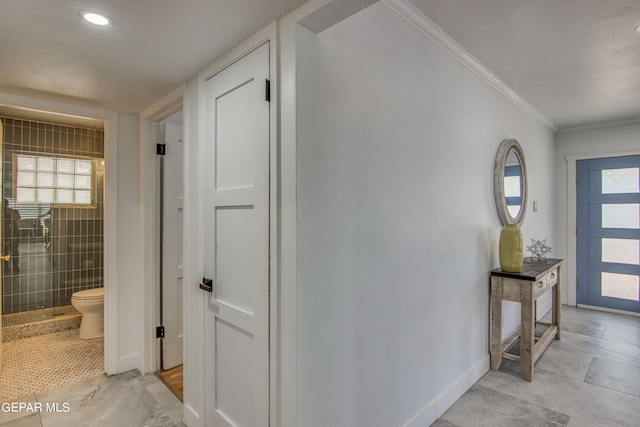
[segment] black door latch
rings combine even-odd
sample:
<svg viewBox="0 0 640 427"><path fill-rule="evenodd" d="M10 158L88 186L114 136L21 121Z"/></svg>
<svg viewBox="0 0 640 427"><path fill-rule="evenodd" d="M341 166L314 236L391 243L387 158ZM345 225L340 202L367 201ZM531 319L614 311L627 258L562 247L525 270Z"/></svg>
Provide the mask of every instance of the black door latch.
<svg viewBox="0 0 640 427"><path fill-rule="evenodd" d="M200 289L204 290L208 292L213 292L213 280L211 279L203 278L203 280L201 284L199 285Z"/></svg>

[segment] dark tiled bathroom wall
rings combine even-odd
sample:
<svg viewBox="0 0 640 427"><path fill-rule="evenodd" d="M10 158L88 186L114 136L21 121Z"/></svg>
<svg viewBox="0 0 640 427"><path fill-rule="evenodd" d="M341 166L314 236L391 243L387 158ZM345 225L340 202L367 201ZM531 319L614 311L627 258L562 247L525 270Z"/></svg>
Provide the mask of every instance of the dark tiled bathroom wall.
<svg viewBox="0 0 640 427"><path fill-rule="evenodd" d="M19 226L3 209L3 255L12 253L13 259L3 263L2 313L7 314L70 305L71 296L74 292L103 286L104 166L104 132L100 130L0 117L4 126L2 158L3 199L14 201L13 154L40 155L63 158L67 157L93 160L95 168L93 206L51 205L33 205L28 207L39 219L19 219Z"/></svg>

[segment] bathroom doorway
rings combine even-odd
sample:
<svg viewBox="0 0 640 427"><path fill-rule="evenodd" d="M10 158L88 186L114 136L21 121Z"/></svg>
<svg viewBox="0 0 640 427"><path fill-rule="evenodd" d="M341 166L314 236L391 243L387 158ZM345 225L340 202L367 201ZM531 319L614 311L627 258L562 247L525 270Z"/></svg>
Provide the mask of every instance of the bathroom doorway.
<svg viewBox="0 0 640 427"><path fill-rule="evenodd" d="M2 107L0 118L3 124L2 166L3 234L0 244L4 255L10 255L2 269L2 314L3 368L0 377L0 399L10 399L104 372L104 339L79 340L77 336L82 316L71 306L71 296L78 291L103 287L104 280L105 158L104 120L76 118L57 121L58 116L47 113ZM58 363L67 363L64 370ZM35 381L29 376L37 376L39 380Z"/></svg>

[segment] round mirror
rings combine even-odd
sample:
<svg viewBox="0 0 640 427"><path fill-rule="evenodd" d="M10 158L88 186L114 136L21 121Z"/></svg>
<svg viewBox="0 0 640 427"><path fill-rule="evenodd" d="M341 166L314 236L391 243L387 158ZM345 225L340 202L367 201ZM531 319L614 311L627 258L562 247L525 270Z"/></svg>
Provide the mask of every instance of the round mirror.
<svg viewBox="0 0 640 427"><path fill-rule="evenodd" d="M522 148L516 139L506 139L501 144L496 155L494 175L494 193L497 211L503 225L511 224L522 225L526 211L527 193L527 181L526 164Z"/></svg>

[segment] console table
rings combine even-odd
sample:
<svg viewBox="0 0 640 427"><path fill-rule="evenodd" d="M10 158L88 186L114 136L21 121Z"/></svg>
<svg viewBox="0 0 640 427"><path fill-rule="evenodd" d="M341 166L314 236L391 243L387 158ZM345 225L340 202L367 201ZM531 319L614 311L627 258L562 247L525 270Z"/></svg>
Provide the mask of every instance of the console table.
<svg viewBox="0 0 640 427"><path fill-rule="evenodd" d="M503 358L520 362L522 377L528 381L532 381L535 362L554 339L560 339L561 266L564 260L556 259L549 259L541 261L524 261L521 273L512 273L504 272L500 269L495 269L491 273L491 370L498 370ZM502 337L502 300L521 302L521 326L503 342ZM552 323L536 321L536 300L550 290L553 290L552 299Z"/></svg>

